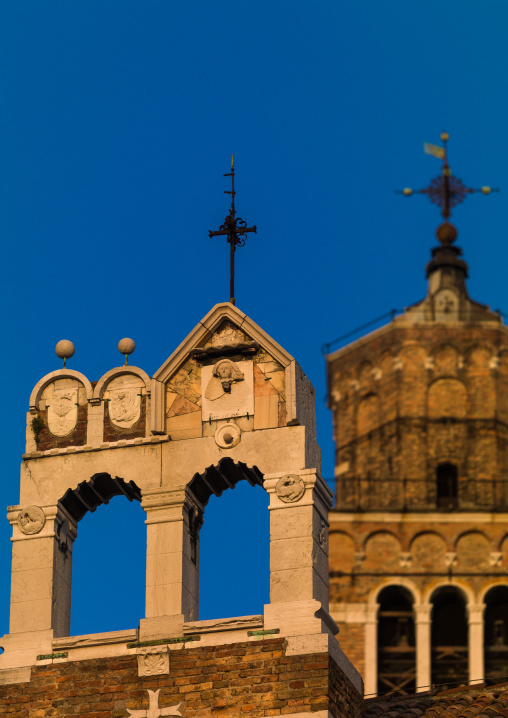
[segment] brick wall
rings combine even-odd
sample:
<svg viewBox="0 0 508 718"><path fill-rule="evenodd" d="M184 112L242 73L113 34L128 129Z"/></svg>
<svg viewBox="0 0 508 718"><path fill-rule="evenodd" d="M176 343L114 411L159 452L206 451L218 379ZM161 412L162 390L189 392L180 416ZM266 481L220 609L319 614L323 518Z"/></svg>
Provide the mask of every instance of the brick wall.
<svg viewBox="0 0 508 718"><path fill-rule="evenodd" d="M141 396L140 417L136 423L131 428L125 428L119 427L113 424L109 416L109 401L104 401L104 433L103 437L105 442L115 442L124 439L132 439L145 436L146 428L146 406L147 396Z"/></svg>
<svg viewBox="0 0 508 718"><path fill-rule="evenodd" d="M477 592L496 579L506 579L508 570L508 528L500 522L482 522L476 525L468 519L463 521L437 522L422 516L421 521L401 522L397 520L371 521L356 521L352 515L350 523L334 522L334 512L330 513L330 599L332 603L353 602L365 602L374 588L389 579L397 584L397 577L407 577L422 592L434 583L452 578L461 580Z"/></svg>
<svg viewBox="0 0 508 718"><path fill-rule="evenodd" d="M87 405L78 407L77 416L77 422L75 428L67 435L63 437L59 437L52 434L48 428L47 413L47 409L41 409L38 414L44 423L44 426L40 432L38 439L37 446L37 451L45 451L54 448L64 448L70 446L82 446L86 444L87 432Z"/></svg>
<svg viewBox="0 0 508 718"><path fill-rule="evenodd" d="M283 638L218 646L177 650L171 651L169 675L138 677L136 656L58 663L33 668L31 683L0 686L0 715L27 718L125 718L129 715L127 710L146 710L149 704L147 691L160 689L159 708L182 703L181 711L184 718L221 716L252 717L330 710L334 718L362 718L364 702L327 653L311 655L285 657Z"/></svg>
<svg viewBox="0 0 508 718"><path fill-rule="evenodd" d="M437 464L449 461L458 464L459 480L504 480L508 463L508 330L501 325L464 324L452 328L442 325L391 326L374 334L370 340L363 339L329 358L328 373L330 403L333 411L336 448L336 464L340 469L340 483L348 479L417 480L412 490L423 495L428 489L425 482L434 482ZM426 496L431 502L436 498Z"/></svg>
<svg viewBox="0 0 508 718"><path fill-rule="evenodd" d="M365 662L365 628L363 624L351 624L339 623L340 632L338 636L339 643L341 648L360 674L364 676Z"/></svg>

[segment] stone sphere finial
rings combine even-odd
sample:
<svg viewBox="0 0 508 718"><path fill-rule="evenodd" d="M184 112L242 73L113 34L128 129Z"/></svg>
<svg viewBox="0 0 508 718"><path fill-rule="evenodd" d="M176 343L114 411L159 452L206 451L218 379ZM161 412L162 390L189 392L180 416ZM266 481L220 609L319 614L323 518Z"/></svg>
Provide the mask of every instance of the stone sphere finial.
<svg viewBox="0 0 508 718"><path fill-rule="evenodd" d="M66 360L74 355L75 351L75 347L72 341L68 340L60 340L56 345L55 352L58 357L63 359L64 363L64 368L66 365Z"/></svg>
<svg viewBox="0 0 508 718"><path fill-rule="evenodd" d="M436 231L436 235L439 241L444 245L450 245L454 242L458 235L456 227L447 221L446 221L438 227Z"/></svg>
<svg viewBox="0 0 508 718"><path fill-rule="evenodd" d="M119 352L125 356L125 365L128 365L128 356L134 352L135 348L135 343L133 339L127 338L122 338L118 344L118 348Z"/></svg>

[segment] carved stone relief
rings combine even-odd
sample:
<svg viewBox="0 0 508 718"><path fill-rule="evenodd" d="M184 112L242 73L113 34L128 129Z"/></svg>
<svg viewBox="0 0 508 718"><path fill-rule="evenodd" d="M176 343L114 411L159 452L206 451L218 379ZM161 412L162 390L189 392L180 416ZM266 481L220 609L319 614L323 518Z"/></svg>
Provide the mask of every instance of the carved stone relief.
<svg viewBox="0 0 508 718"><path fill-rule="evenodd" d="M237 424L233 422L229 422L222 425L215 431L215 441L220 448L227 449L235 447L241 441L241 431Z"/></svg>
<svg viewBox="0 0 508 718"><path fill-rule="evenodd" d="M320 528L320 529L318 533L318 542L320 546L324 549L326 549L327 543L328 532L326 523L322 520L321 519Z"/></svg>
<svg viewBox="0 0 508 718"><path fill-rule="evenodd" d="M104 396L109 402L108 407L110 420L116 426L123 428L130 428L139 420L141 411L141 396L144 383L137 375L122 375L114 379L109 383Z"/></svg>
<svg viewBox="0 0 508 718"><path fill-rule="evenodd" d="M233 383L245 380L244 376L235 363L228 359L223 359L216 363L212 371L212 375L205 390L205 397L211 401L221 398L226 393L231 393Z"/></svg>
<svg viewBox="0 0 508 718"><path fill-rule="evenodd" d="M61 437L68 435L75 428L77 421L78 397L78 389L70 386L69 388L55 389L47 404L47 410L48 428L53 435Z"/></svg>
<svg viewBox="0 0 508 718"><path fill-rule="evenodd" d="M278 497L285 503L292 503L298 501L303 495L305 491L305 486L303 481L298 475L287 475L279 480L276 485L276 492Z"/></svg>
<svg viewBox="0 0 508 718"><path fill-rule="evenodd" d="M213 347L231 346L248 340L247 336L237 327L229 323L224 323L212 337L210 342Z"/></svg>
<svg viewBox="0 0 508 718"><path fill-rule="evenodd" d="M137 649L138 671L138 676L148 676L169 674L170 656L169 648L166 646L155 646Z"/></svg>
<svg viewBox="0 0 508 718"><path fill-rule="evenodd" d="M147 710L138 710L126 709L131 718L157 718L169 716L181 716L180 708L181 703L163 708L159 708L159 694L162 689L154 690L147 689L149 700L149 706Z"/></svg>
<svg viewBox="0 0 508 718"><path fill-rule="evenodd" d="M248 361L234 362L228 359L221 359L215 365L203 366L201 378L202 386L202 419L205 421L219 419L224 419L254 414L254 384L253 363Z"/></svg>
<svg viewBox="0 0 508 718"><path fill-rule="evenodd" d="M37 506L28 506L21 510L18 516L18 525L22 533L28 535L32 535L40 532L45 524L46 518L43 510Z"/></svg>
<svg viewBox="0 0 508 718"><path fill-rule="evenodd" d="M459 304L457 295L451 290L447 289L442 289L435 297L435 317L437 321L456 321L458 317Z"/></svg>

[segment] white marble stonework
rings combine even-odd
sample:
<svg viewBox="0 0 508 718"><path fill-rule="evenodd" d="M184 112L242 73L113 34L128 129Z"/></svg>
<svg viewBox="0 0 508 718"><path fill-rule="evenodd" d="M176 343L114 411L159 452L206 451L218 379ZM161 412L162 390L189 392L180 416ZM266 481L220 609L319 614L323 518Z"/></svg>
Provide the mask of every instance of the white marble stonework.
<svg viewBox="0 0 508 718"><path fill-rule="evenodd" d="M74 428L77 422L77 410L78 388L70 388L55 389L47 404L47 410L48 428L53 435L61 437L68 435Z"/></svg>
<svg viewBox="0 0 508 718"><path fill-rule="evenodd" d="M228 359L223 359L212 365L203 367L201 376L202 388L202 421L233 418L243 416L254 416L254 384L253 363L248 361L233 362Z"/></svg>
<svg viewBox="0 0 508 718"><path fill-rule="evenodd" d="M248 341L249 339L240 329L231 323L227 322L222 325L213 335L211 341L212 346L217 347L229 346Z"/></svg>
<svg viewBox="0 0 508 718"><path fill-rule="evenodd" d="M138 376L131 374L125 374L119 376L111 381L107 386L107 390L104 394L104 398L109 401L108 407L110 420L116 426L123 428L130 428L139 420L141 412L141 396L144 385L143 380Z"/></svg>
<svg viewBox="0 0 508 718"><path fill-rule="evenodd" d="M138 676L147 676L169 674L170 660L170 653L167 645L157 646L141 648L137 648L138 672Z"/></svg>

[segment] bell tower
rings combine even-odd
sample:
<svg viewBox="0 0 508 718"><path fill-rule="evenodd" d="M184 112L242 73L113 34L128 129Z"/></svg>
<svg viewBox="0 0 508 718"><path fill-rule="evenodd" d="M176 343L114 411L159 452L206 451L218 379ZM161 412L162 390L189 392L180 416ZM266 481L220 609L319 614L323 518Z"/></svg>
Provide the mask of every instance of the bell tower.
<svg viewBox="0 0 508 718"><path fill-rule="evenodd" d="M425 194L440 207L444 221L436 231L438 242L426 267L428 285L426 297L381 328L327 356L329 402L332 410L336 451L336 503L330 514L330 572L331 614L344 627L342 644L364 677L366 694L400 694L428 689L432 685L452 686L507 674L508 662L508 391L508 330L498 314L469 297L466 283L468 268L455 242L459 233L449 220L452 209L473 192L451 173L447 157L447 133L442 133L443 146L425 145L426 152L443 160L442 172L423 190L404 189L402 195ZM477 190L489 195L490 187Z"/></svg>

